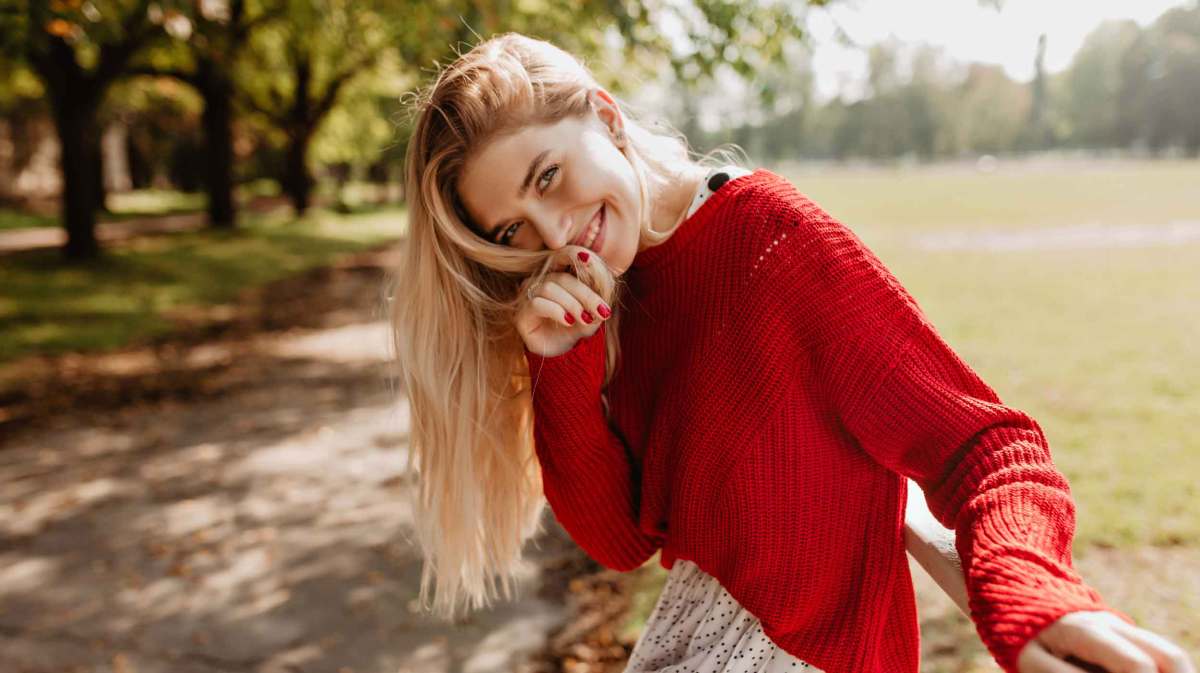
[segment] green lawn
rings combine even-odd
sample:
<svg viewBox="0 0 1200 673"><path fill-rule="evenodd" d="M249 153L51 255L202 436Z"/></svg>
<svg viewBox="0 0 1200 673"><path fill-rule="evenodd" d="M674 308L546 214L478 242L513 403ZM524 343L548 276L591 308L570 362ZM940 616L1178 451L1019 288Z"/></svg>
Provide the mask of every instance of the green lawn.
<svg viewBox="0 0 1200 673"><path fill-rule="evenodd" d="M152 216L201 211L206 207L206 198L204 194L155 189L144 189L107 195L107 204L110 212L97 215L97 222L110 222ZM60 226L59 214L50 214L44 215L20 211L9 208L0 208L0 231L39 227L53 227Z"/></svg>
<svg viewBox="0 0 1200 673"><path fill-rule="evenodd" d="M907 232L1004 228L1010 230L1091 223L1104 224L1166 223L1178 219L1200 220L1200 201L1195 196L1200 179L1200 163L1183 161L1141 162L1130 161L1092 164L1074 163L1007 167L1003 163L994 173L986 174L960 168L935 166L906 170L801 169L782 166L772 169L791 178L799 190L830 209L847 223Z"/></svg>
<svg viewBox="0 0 1200 673"><path fill-rule="evenodd" d="M404 219L401 210L383 210L368 214L342 216L320 211L298 222L285 215L245 216L243 228L231 233L208 231L149 237L111 249L100 261L81 266L63 265L58 250L44 250L5 257L0 273L0 362L27 354L101 350L122 346L172 329L166 312L192 305L212 305L232 300L239 291L330 262L336 257L401 236Z"/></svg>
<svg viewBox="0 0 1200 673"><path fill-rule="evenodd" d="M1141 247L1010 251L925 250L914 242L914 235L977 230L1025 230L1076 225L1162 225L1181 220L1200 221L1195 185L1200 184L1200 162L1120 164L1055 171L1033 168L1001 170L991 174L941 168L816 174L782 169L802 192L858 233L916 298L948 343L995 389L1003 401L1031 413L1045 429L1057 462L1069 479L1079 505L1077 546L1174 545L1200 546L1200 443L1188 429L1200 423L1200 243Z"/></svg>
<svg viewBox="0 0 1200 673"><path fill-rule="evenodd" d="M1046 431L1057 466L1068 476L1077 506L1076 559L1088 559L1092 584L1120 597L1118 608L1185 647L1200 645L1200 597L1193 593L1195 570L1165 561L1170 558L1200 558L1200 442L1194 431L1200 419L1200 241L1139 247L1009 251L924 249L917 237L940 233L1033 230L1081 225L1162 225L1179 221L1200 221L1200 162L1127 163L1003 169L989 175L962 168L932 167L907 170L809 170L779 167L798 189L859 234L911 292L946 341L996 390L1004 402L1032 414ZM994 670L968 621L955 613L924 627L926 667L930 671ZM636 577L638 590L625 632L639 633L666 576L656 560ZM1114 552L1149 569L1118 571L1103 557ZM948 637L954 649L936 651Z"/></svg>
<svg viewBox="0 0 1200 673"><path fill-rule="evenodd" d="M127 192L110 194L107 199L107 204L112 215L102 218L107 221L184 212L194 212L203 210L208 202L204 193L189 193L170 190L145 189Z"/></svg>

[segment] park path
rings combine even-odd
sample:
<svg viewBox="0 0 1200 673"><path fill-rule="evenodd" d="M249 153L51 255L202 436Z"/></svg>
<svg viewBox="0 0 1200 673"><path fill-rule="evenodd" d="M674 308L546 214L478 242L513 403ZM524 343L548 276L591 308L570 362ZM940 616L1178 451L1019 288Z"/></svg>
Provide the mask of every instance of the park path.
<svg viewBox="0 0 1200 673"><path fill-rule="evenodd" d="M358 310L324 325L193 347L174 367L193 367L201 387L185 399L169 395L152 402L39 419L0 438L0 655L0 671L38 673L111 670L120 673L182 673L312 671L347 673L485 673L520 670L564 618L562 602L538 597L542 568L574 553L551 518L523 568L517 599L477 613L457 626L438 623L415 608L422 562L410 536L412 514L403 495L412 486L401 475L407 444L405 403L390 393L386 378L386 324ZM119 356L129 376L149 355L135 349Z"/></svg>

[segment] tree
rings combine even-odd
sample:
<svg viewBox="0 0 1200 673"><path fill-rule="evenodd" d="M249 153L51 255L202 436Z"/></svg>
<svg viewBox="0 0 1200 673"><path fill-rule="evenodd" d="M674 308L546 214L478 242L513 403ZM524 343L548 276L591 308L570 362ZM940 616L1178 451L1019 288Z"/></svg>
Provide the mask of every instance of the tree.
<svg viewBox="0 0 1200 673"><path fill-rule="evenodd" d="M1133 21L1109 21L1101 24L1088 35L1063 76L1063 115L1067 123L1068 142L1085 147L1111 147L1130 144L1143 113L1135 110L1142 106L1145 67L1138 44L1141 28Z"/></svg>
<svg viewBox="0 0 1200 673"><path fill-rule="evenodd" d="M1157 19L1150 29L1153 56L1150 69L1151 83L1147 126L1152 148L1178 147L1192 157L1200 155L1200 115L1196 114L1200 106L1200 4L1186 8L1180 7L1169 10Z"/></svg>
<svg viewBox="0 0 1200 673"><path fill-rule="evenodd" d="M1047 97L1047 80L1044 65L1047 35L1043 33L1039 36L1035 60L1035 73L1034 78L1030 84L1031 100L1029 116L1025 130L1020 142L1023 147L1030 149L1040 149L1046 147L1052 140L1048 126L1047 113L1048 104Z"/></svg>
<svg viewBox="0 0 1200 673"><path fill-rule="evenodd" d="M388 18L371 0L281 0L288 20L275 23L253 36L248 60L241 69L243 101L284 133L286 140L284 173L281 182L297 214L303 214L310 205L314 181L309 167L310 149L315 135L349 84L389 54L397 22Z"/></svg>
<svg viewBox="0 0 1200 673"><path fill-rule="evenodd" d="M164 34L162 9L152 12L150 0L114 0L105 3L70 0L48 3L38 0L17 0L17 4L0 13L0 31L5 51L18 51L41 79L47 93L61 148L61 167L63 176L62 217L69 238L63 252L70 259L84 259L96 256L100 250L95 235L95 213L102 200L97 111L107 90L138 52Z"/></svg>
<svg viewBox="0 0 1200 673"><path fill-rule="evenodd" d="M255 34L245 63L246 103L285 134L287 146L283 185L298 213L309 206L313 181L309 166L312 140L346 91L367 81L387 59L394 59L405 69L418 72L453 50L497 32L515 31L550 40L588 61L612 66L597 68L597 76L605 86L619 84L633 75L673 67L685 81L710 76L720 62L744 74L779 59L784 44L802 34L803 17L791 3L761 2L728 3L722 2L667 3L657 5L591 0L574 3L495 3L455 0L440 4L375 0L280 0L287 4L287 18ZM688 34L684 51L654 26L665 15L672 15Z"/></svg>
<svg viewBox="0 0 1200 673"><path fill-rule="evenodd" d="M197 3L178 19L188 27L177 32L175 40L157 53L150 54L146 64L129 70L128 75L152 75L172 77L195 88L203 100L202 125L204 132L204 178L208 201L208 222L214 228L233 228L236 220L236 208L233 196L234 179L233 174L234 150L233 144L234 94L237 87L234 77L234 63L256 28L282 15L283 6L265 6L244 0Z"/></svg>
<svg viewBox="0 0 1200 673"><path fill-rule="evenodd" d="M959 121L960 146L971 151L993 153L1008 151L1014 148L1029 116L1032 95L1027 87L1010 79L1000 65L973 63L968 68L966 79L958 86L957 112L951 117Z"/></svg>

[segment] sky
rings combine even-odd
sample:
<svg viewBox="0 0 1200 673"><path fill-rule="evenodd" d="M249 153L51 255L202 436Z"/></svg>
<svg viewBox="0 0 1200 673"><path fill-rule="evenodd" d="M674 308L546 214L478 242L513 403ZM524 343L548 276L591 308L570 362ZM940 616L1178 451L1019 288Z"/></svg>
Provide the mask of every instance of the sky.
<svg viewBox="0 0 1200 673"><path fill-rule="evenodd" d="M943 47L948 57L961 62L983 62L1001 64L1012 78L1024 81L1032 79L1038 35L1047 34L1046 67L1050 73L1065 69L1089 32L1106 19L1133 19L1145 27L1169 8L1191 4L1191 0L1005 0L1000 11L972 0L840 0L827 9L812 11L810 27L816 48L813 61L818 99L827 100L842 90L851 98L859 97L857 85L866 73L866 56L863 51L837 46L833 36L835 22L855 41L865 46L895 38L904 43L925 43Z"/></svg>

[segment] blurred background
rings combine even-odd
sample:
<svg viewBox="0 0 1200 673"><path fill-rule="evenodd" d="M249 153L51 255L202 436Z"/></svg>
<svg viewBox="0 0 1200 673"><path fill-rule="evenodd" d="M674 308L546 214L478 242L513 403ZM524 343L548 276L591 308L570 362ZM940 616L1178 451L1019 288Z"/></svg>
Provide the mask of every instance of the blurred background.
<svg viewBox="0 0 1200 673"><path fill-rule="evenodd" d="M727 142L744 148L749 165L778 171L863 238L909 289L948 342L1009 403L1040 420L1078 504L1077 567L1110 603L1194 653L1200 648L1200 254L1200 3L1161 0L1045 4L1033 0L597 1L213 0L0 0L0 671L407 671L620 671L666 576L656 557L633 573L606 572L580 553L547 511L546 530L530 547L518 595L449 626L422 614L416 600L421 565L404 502L407 411L390 387L382 306L385 278L405 237L403 157L411 121L403 96L481 38L511 29L550 40L581 57L630 108L674 125L701 153ZM968 621L916 566L924 671L997 671Z"/></svg>

